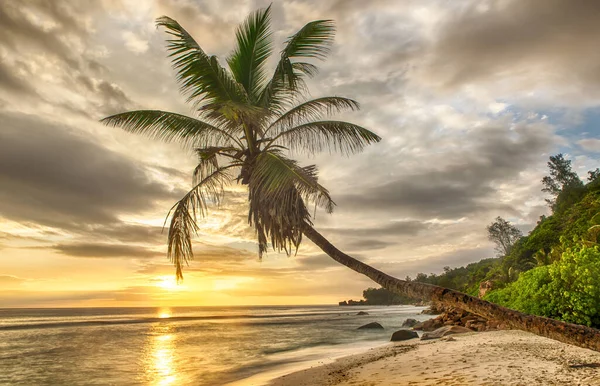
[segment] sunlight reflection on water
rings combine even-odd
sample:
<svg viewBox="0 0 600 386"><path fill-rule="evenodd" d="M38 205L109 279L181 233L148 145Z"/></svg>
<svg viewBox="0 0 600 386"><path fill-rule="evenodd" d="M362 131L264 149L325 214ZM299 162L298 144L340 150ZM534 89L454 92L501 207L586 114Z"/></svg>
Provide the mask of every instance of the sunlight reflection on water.
<svg viewBox="0 0 600 386"><path fill-rule="evenodd" d="M176 335L172 333L170 324L153 326L148 342L149 348L145 363L146 378L150 381L149 383L155 385L172 385L177 381L176 354Z"/></svg>

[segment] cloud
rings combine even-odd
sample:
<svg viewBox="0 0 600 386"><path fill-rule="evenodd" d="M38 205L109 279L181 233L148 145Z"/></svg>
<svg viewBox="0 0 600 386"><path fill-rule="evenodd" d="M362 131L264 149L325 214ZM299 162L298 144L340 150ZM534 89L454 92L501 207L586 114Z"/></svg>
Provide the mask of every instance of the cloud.
<svg viewBox="0 0 600 386"><path fill-rule="evenodd" d="M11 67L6 63L4 59L0 57L0 89L6 90L12 93L22 94L27 95L34 95L36 94L34 90L26 81L15 75Z"/></svg>
<svg viewBox="0 0 600 386"><path fill-rule="evenodd" d="M142 166L122 155L109 150L74 133L64 126L19 114L0 113L3 125L0 135L0 184L3 188L0 192L0 214L8 219L76 230L83 224L115 223L119 213L134 213L150 210L159 200L171 200L175 197L168 186L149 179Z"/></svg>
<svg viewBox="0 0 600 386"><path fill-rule="evenodd" d="M502 181L517 177L521 171L538 159L538 155L548 150L552 144L552 140L544 126L521 124L510 130L500 126L479 127L466 134L464 147L437 155L426 163L413 170L407 170L383 182L358 191L338 196L337 201L339 206L354 209L384 211L425 220L433 218L456 219L483 211L493 210L502 211L511 210L510 204L499 203L496 198L498 192L496 186ZM435 139L429 146L436 147Z"/></svg>
<svg viewBox="0 0 600 386"><path fill-rule="evenodd" d="M148 41L143 39L131 31L125 31L122 33L122 37L125 43L125 46L131 51L137 54L140 54L148 51L149 46Z"/></svg>
<svg viewBox="0 0 600 386"><path fill-rule="evenodd" d="M8 275L0 275L0 286L3 287L7 287L11 286L18 285L25 281L25 279L14 276Z"/></svg>
<svg viewBox="0 0 600 386"><path fill-rule="evenodd" d="M128 258L150 258L165 255L141 246L92 243L72 243L70 244L58 244L50 247L62 254L75 257L92 258L119 258L123 257Z"/></svg>
<svg viewBox="0 0 600 386"><path fill-rule="evenodd" d="M587 151L592 152L600 152L600 139L590 138L586 139L583 139L576 142L582 148Z"/></svg>
<svg viewBox="0 0 600 386"><path fill-rule="evenodd" d="M600 3L595 1L572 2L560 0L495 0L484 2L469 2L464 7L447 10L437 24L430 42L422 41L422 49L415 55L420 67L416 71L422 81L452 90L469 85L481 86L489 81L500 82L511 90L527 92L534 89L557 95L571 93L600 97L598 90L600 83L600 53L597 48L597 38L600 34ZM558 103L567 104L573 101L554 99ZM541 94L535 97L544 98Z"/></svg>

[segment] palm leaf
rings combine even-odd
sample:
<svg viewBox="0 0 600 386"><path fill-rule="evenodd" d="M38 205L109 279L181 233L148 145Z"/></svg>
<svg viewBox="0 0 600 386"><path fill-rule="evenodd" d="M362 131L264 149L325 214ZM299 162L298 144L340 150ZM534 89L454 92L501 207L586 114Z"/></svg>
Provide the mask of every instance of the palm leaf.
<svg viewBox="0 0 600 386"><path fill-rule="evenodd" d="M162 26L173 38L167 40L167 45L174 68L176 70L182 93L188 95L188 101L194 102L198 106L203 106L205 110L209 107L212 112L224 108L234 109L244 107L248 100L245 90L230 75L219 63L215 56L208 56L186 30L176 21L165 16L157 18L157 26Z"/></svg>
<svg viewBox="0 0 600 386"><path fill-rule="evenodd" d="M197 232L199 228L196 221L198 213L204 218L209 203L219 204L221 200L224 190L224 185L231 181L231 176L227 173L228 169L236 165L230 165L218 169L200 181L180 200L172 207L167 216L167 219L171 217L168 236L168 249L167 254L169 259L174 265L176 269L176 276L178 281L183 278L182 271L184 263L186 265L193 259L192 234Z"/></svg>
<svg viewBox="0 0 600 386"><path fill-rule="evenodd" d="M172 141L179 141L189 146L198 145L206 146L239 143L239 141L227 132L217 127L194 118L179 114L157 110L137 110L116 114L102 119L101 122L107 125L115 127L120 127L128 132L147 135L147 136L169 142Z"/></svg>
<svg viewBox="0 0 600 386"><path fill-rule="evenodd" d="M265 149L268 149L275 145L283 146L297 152L306 152L310 154L314 154L326 150L330 152L337 151L345 155L356 153L362 151L365 146L369 144L378 142L382 139L379 136L367 129L351 123L340 121L316 121L300 125L286 130L277 135L266 145Z"/></svg>
<svg viewBox="0 0 600 386"><path fill-rule="evenodd" d="M335 34L335 23L331 20L317 20L308 23L294 35L289 37L286 42L286 46L282 52L282 57L293 58L315 58L324 60L330 51L330 45L332 44Z"/></svg>
<svg viewBox="0 0 600 386"><path fill-rule="evenodd" d="M351 99L340 97L323 97L307 101L289 110L272 123L266 131L266 133L273 130L281 131L310 120L320 119L325 115L330 115L348 109L354 111L359 109L359 103Z"/></svg>
<svg viewBox="0 0 600 386"><path fill-rule="evenodd" d="M276 152L263 152L256 159L249 184L249 223L256 229L258 236L260 258L267 249L267 241L270 237L272 247L276 250L284 250L289 254L293 246L297 249L302 239L302 229L307 224L312 224L305 202L313 202L318 206L324 207L330 214L333 210L334 204L328 191L317 182L317 171L315 166L301 167L294 161L286 158Z"/></svg>
<svg viewBox="0 0 600 386"><path fill-rule="evenodd" d="M270 27L270 6L265 9L259 10L250 14L244 23L240 25L236 32L237 44L236 48L228 60L229 67L238 83L244 87L251 101L257 101L260 95L260 91L264 84L266 78L265 69L265 65L272 52L272 33Z"/></svg>
<svg viewBox="0 0 600 386"><path fill-rule="evenodd" d="M272 77L261 94L261 105L275 110L281 110L291 97L303 92L305 88L305 84L302 78L305 74L310 77L316 75L317 67L307 62L297 62L293 59L302 58L324 59L328 54L335 35L335 23L331 20L318 20L308 23L295 34L287 38L285 47L281 53L281 57Z"/></svg>
<svg viewBox="0 0 600 386"><path fill-rule="evenodd" d="M219 156L237 160L236 155L240 153L240 149L232 147L208 147L204 148L198 148L194 150L198 156L198 164L193 173L193 185L197 184L215 171L219 169Z"/></svg>

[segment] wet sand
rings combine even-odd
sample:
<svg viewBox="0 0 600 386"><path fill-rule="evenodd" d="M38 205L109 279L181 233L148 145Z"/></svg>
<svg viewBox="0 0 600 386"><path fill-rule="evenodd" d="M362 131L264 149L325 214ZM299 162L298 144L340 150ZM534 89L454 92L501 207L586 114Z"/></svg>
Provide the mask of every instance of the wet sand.
<svg viewBox="0 0 600 386"><path fill-rule="evenodd" d="M299 371L276 379L269 384L275 386L344 385L363 386L388 385L600 385L600 366L600 353L562 343L525 332L510 330L473 333L452 336L449 340L422 341L415 339L403 342L393 343L358 354L342 358L332 363Z"/></svg>

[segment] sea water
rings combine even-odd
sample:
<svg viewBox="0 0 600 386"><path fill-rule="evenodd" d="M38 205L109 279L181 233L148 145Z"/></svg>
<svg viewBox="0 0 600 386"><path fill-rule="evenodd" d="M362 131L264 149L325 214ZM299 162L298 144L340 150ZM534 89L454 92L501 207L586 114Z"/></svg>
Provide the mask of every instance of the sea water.
<svg viewBox="0 0 600 386"><path fill-rule="evenodd" d="M402 306L266 306L248 307L112 308L40 309L0 309L0 384L47 385L219 385L231 383L238 385L259 385L274 377L308 366L324 363L337 357L365 350L389 342L390 336L408 317L423 321L430 316L419 314L424 307ZM356 329L369 322L379 322L385 329L372 330ZM358 316L358 311L365 311L370 315Z"/></svg>

